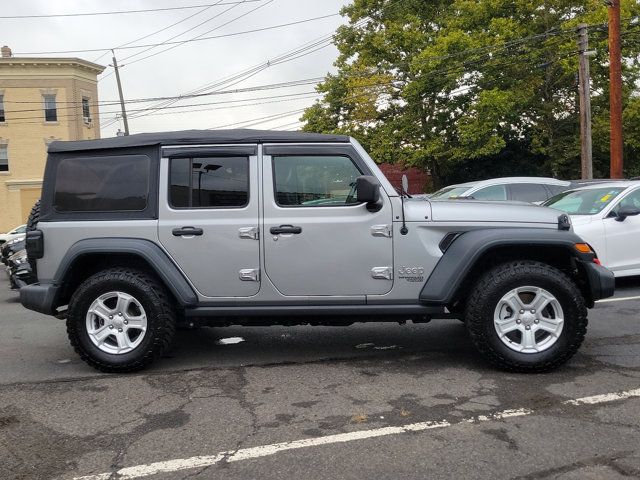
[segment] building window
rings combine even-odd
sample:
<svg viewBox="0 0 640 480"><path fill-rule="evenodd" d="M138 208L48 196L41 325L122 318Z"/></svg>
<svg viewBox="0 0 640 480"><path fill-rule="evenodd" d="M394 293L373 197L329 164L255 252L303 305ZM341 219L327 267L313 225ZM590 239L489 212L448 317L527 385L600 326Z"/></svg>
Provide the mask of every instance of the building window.
<svg viewBox="0 0 640 480"><path fill-rule="evenodd" d="M8 146L6 145L0 145L0 172L5 172L9 170L8 159Z"/></svg>
<svg viewBox="0 0 640 480"><path fill-rule="evenodd" d="M83 119L87 122L91 120L90 105L89 101L90 102L89 98L83 96L82 101L82 109Z"/></svg>
<svg viewBox="0 0 640 480"><path fill-rule="evenodd" d="M5 122L6 120L5 116L4 103L4 96L2 95L0 95L0 122Z"/></svg>
<svg viewBox="0 0 640 480"><path fill-rule="evenodd" d="M51 94L46 94L48 95L43 95L44 105L45 121L50 122L57 122L57 115L56 96Z"/></svg>

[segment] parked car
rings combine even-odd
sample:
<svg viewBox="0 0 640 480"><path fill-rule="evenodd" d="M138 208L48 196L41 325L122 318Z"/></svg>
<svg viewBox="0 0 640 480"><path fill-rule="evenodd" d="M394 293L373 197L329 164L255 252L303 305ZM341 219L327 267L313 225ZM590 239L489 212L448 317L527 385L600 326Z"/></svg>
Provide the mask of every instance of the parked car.
<svg viewBox="0 0 640 480"><path fill-rule="evenodd" d="M22 225L15 228L8 233L0 234L0 245L1 245L20 236L24 236L26 231L27 225Z"/></svg>
<svg viewBox="0 0 640 480"><path fill-rule="evenodd" d="M7 242L0 247L0 261L5 264L7 264L7 261L10 256L19 251L25 249L25 235L22 235Z"/></svg>
<svg viewBox="0 0 640 480"><path fill-rule="evenodd" d="M565 363L577 350L585 337L588 307L614 293L614 274L595 262L595 255L570 228L567 215L548 208L506 202L498 208L491 202L428 201L399 195L359 143L348 136L244 129L143 134L97 140L51 143L45 171L42 200L32 209L26 243L29 260L35 264L38 283L20 288L21 304L34 311L66 318L68 338L80 357L98 370L113 372L137 371L163 355L180 324L213 325L346 325L357 321L426 322L434 318L462 318L477 350L494 365L512 371L547 371Z"/></svg>
<svg viewBox="0 0 640 480"><path fill-rule="evenodd" d="M34 283L36 279L27 257L27 252L23 249L12 255L7 262L7 271L9 276L11 288L14 289L18 289L24 286Z"/></svg>
<svg viewBox="0 0 640 480"><path fill-rule="evenodd" d="M612 271L618 277L640 275L640 250L637 245L640 234L640 181L617 181L606 183L596 184L581 188L564 192L548 200L544 205L566 212L570 216L574 231L593 247L601 263Z"/></svg>
<svg viewBox="0 0 640 480"><path fill-rule="evenodd" d="M507 200L540 203L562 191L570 188L572 182L542 177L505 177L447 186L430 195L429 199L452 199L465 198L479 200L506 201Z"/></svg>

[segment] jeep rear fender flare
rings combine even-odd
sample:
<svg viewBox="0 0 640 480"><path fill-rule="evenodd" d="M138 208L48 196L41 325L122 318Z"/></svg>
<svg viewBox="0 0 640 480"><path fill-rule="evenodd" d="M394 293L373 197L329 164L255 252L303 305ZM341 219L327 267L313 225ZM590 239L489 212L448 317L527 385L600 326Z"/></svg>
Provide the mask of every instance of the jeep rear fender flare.
<svg viewBox="0 0 640 480"><path fill-rule="evenodd" d="M460 286L468 274L481 258L491 250L502 247L516 247L526 249L537 249L547 247L563 248L567 250L567 255L579 258L583 257L574 248L575 243L583 243L582 239L572 232L553 229L531 228L494 228L467 231L461 234L451 242L425 283L419 295L419 300L424 303L446 305L452 302Z"/></svg>
<svg viewBox="0 0 640 480"><path fill-rule="evenodd" d="M146 239L132 238L92 238L78 241L70 247L57 269L54 279L54 283L59 285L65 282L68 273L77 261L81 261L82 256L97 254L130 254L141 258L146 262L182 306L188 307L196 305L198 301L197 295L182 273L168 255L155 243Z"/></svg>

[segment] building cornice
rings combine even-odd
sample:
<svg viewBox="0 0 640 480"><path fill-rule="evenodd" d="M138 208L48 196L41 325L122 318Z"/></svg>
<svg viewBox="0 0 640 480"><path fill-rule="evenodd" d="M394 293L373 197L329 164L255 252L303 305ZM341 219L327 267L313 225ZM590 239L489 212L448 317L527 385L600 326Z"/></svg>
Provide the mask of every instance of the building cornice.
<svg viewBox="0 0 640 480"><path fill-rule="evenodd" d="M4 66L19 67L41 67L45 68L54 67L72 67L90 71L99 74L103 72L106 67L98 64L77 58L40 58L18 57L6 57L4 58L0 58L0 69Z"/></svg>

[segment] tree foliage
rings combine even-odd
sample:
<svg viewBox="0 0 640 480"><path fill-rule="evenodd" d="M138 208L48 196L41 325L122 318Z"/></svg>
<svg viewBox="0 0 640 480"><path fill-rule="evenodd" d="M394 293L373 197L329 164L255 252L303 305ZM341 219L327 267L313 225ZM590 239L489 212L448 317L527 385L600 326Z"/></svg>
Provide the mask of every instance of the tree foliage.
<svg viewBox="0 0 640 480"><path fill-rule="evenodd" d="M460 177L462 172L473 172L478 177L526 172L577 179L580 169L580 145L577 77L578 65L576 25L589 23L590 46L596 53L591 59L594 159L595 175L608 177L609 144L607 10L603 0L357 0L342 10L350 22L338 30L335 42L339 50L336 74L329 74L317 88L325 97L304 112L305 130L351 134L360 140L378 162L402 162L430 169L437 184ZM630 173L640 174L640 98L638 94L640 38L639 0L622 1L626 165ZM477 171L484 164L486 172Z"/></svg>

